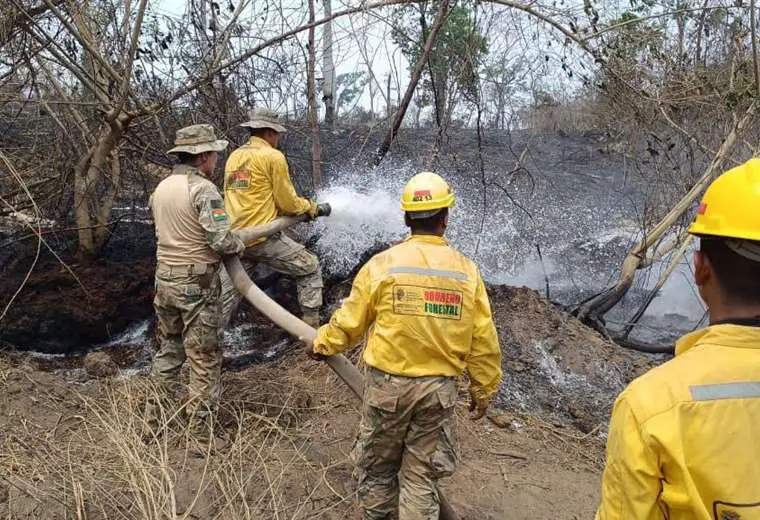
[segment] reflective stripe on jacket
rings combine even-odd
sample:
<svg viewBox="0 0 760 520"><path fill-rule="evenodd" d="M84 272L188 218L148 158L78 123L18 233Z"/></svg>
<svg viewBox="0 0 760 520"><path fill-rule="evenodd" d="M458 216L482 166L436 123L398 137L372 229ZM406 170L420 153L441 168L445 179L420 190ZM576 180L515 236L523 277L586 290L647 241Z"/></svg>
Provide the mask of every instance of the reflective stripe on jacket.
<svg viewBox="0 0 760 520"><path fill-rule="evenodd" d="M687 335L677 343L675 358L632 382L616 401L611 420L602 490L602 501L596 520L745 520L760 519L760 327L720 324Z"/></svg>
<svg viewBox="0 0 760 520"><path fill-rule="evenodd" d="M226 162L224 188L226 210L230 216L232 230L269 223L279 216L287 215L316 214L316 203L298 196L289 175L287 162L283 153L273 147L266 141L258 137L253 137L250 141L233 152ZM265 240L261 239L252 243Z"/></svg>
<svg viewBox="0 0 760 520"><path fill-rule="evenodd" d="M472 390L478 398L484 399L496 392L501 379L501 352L484 283L475 264L439 237L415 235L405 241L377 255L364 265L355 278L350 295L333 315L329 323L319 329L314 351L329 355L342 352L354 345L370 330L363 358L368 365L391 374L410 377L437 376L458 376L467 368L472 381Z"/></svg>

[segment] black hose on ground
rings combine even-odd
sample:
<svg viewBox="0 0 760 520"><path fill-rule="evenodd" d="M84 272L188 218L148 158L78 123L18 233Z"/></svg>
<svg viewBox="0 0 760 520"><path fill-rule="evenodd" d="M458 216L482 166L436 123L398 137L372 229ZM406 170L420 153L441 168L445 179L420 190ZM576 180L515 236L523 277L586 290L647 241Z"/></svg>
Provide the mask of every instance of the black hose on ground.
<svg viewBox="0 0 760 520"><path fill-rule="evenodd" d="M611 338L615 343L625 348L649 354L666 354L675 355L675 346L673 345L653 344L637 341L621 335L612 335Z"/></svg>

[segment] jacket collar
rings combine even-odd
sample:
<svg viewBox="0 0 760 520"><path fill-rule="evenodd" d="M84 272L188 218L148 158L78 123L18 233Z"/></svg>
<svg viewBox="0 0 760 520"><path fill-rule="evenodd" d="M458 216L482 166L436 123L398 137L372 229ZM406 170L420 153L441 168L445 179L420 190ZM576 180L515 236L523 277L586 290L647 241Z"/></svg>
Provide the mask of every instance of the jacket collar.
<svg viewBox="0 0 760 520"><path fill-rule="evenodd" d="M709 344L720 346L738 348L751 348L760 349L760 327L725 323L710 326L693 332L684 336L676 343L675 350L676 356L681 354L688 350L700 345Z"/></svg>
<svg viewBox="0 0 760 520"><path fill-rule="evenodd" d="M434 235L411 235L405 239L405 242L424 243L436 245L449 245L447 241L443 237L439 237Z"/></svg>
<svg viewBox="0 0 760 520"><path fill-rule="evenodd" d="M172 170L172 174L194 174L200 176L204 178L208 178L204 173L197 168L189 165L181 164L175 164Z"/></svg>
<svg viewBox="0 0 760 520"><path fill-rule="evenodd" d="M258 148L263 147L269 148L273 148L269 142L257 136L252 136L249 140L247 144L252 147Z"/></svg>

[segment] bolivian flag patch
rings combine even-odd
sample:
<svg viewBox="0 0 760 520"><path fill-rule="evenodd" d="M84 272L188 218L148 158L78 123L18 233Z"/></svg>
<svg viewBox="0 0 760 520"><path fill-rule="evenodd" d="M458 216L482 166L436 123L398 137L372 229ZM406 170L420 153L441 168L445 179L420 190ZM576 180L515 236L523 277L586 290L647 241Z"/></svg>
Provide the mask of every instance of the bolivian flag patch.
<svg viewBox="0 0 760 520"><path fill-rule="evenodd" d="M218 222L221 221L226 221L228 217L226 211L223 209L213 209L211 213L212 213L212 216L213 220Z"/></svg>

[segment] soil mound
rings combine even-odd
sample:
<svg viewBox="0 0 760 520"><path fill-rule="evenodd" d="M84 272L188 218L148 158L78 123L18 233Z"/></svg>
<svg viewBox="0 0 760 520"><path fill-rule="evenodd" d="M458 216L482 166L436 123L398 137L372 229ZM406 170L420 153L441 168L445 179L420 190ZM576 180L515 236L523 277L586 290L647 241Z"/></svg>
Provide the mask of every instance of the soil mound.
<svg viewBox="0 0 760 520"><path fill-rule="evenodd" d="M505 286L490 286L489 291L503 354L504 381L497 402L508 410L530 411L560 422L569 422L588 432L607 421L614 399L629 381L650 368L655 358L617 346L530 289Z"/></svg>
<svg viewBox="0 0 760 520"><path fill-rule="evenodd" d="M96 344L105 343L132 323L150 317L153 288L153 260L148 258L142 260L121 262L103 259L88 265L69 265L76 278L66 269L59 265L48 265L33 272L16 301L12 305L0 326L0 334L4 340L18 346L50 353L62 353ZM3 287L3 293L12 294Z"/></svg>
<svg viewBox="0 0 760 520"><path fill-rule="evenodd" d="M84 357L83 367L85 371L89 376L99 378L116 376L118 374L119 368L115 361L106 352L90 352Z"/></svg>
<svg viewBox="0 0 760 520"><path fill-rule="evenodd" d="M504 381L495 402L498 407L512 412L536 414L552 423L572 425L588 433L607 423L615 398L631 380L663 360L665 356L655 356L625 349L602 336L532 289L521 287L489 285L488 289L503 356ZM332 302L327 308L327 319L350 291L350 282L346 281L328 288L325 301Z"/></svg>

